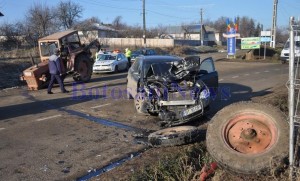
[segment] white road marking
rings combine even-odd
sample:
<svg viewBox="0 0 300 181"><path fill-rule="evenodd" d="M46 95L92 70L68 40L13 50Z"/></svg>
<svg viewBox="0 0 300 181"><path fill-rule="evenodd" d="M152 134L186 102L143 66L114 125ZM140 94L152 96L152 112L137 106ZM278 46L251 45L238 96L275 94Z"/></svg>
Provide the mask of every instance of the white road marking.
<svg viewBox="0 0 300 181"><path fill-rule="evenodd" d="M279 71L281 69L276 68L278 69L274 69L275 71Z"/></svg>
<svg viewBox="0 0 300 181"><path fill-rule="evenodd" d="M0 131L6 129L4 128L0 128Z"/></svg>
<svg viewBox="0 0 300 181"><path fill-rule="evenodd" d="M58 117L59 117L63 116L60 114L58 115L56 115L42 118L35 120L37 121L41 121L50 119Z"/></svg>
<svg viewBox="0 0 300 181"><path fill-rule="evenodd" d="M92 107L91 106L92 109L97 108L103 107L106 106L111 105L111 103L107 103L107 104L100 105Z"/></svg>
<svg viewBox="0 0 300 181"><path fill-rule="evenodd" d="M103 85L109 85L109 83L116 82L120 81L120 79L115 79L117 80L106 81L96 85L90 86L92 87L87 87L87 89L95 88L99 87Z"/></svg>
<svg viewBox="0 0 300 181"><path fill-rule="evenodd" d="M219 82L223 81L225 79L219 79Z"/></svg>
<svg viewBox="0 0 300 181"><path fill-rule="evenodd" d="M99 88L99 87L104 85L105 86L109 86L110 83L114 82L118 82L118 81L122 82L123 81L119 79L115 79L117 80L114 80L102 82L99 84L94 85L87 87L86 88L83 83L83 87L81 84L79 84L75 86L73 86L73 91L71 92L79 92L84 90L85 91L91 89Z"/></svg>
<svg viewBox="0 0 300 181"><path fill-rule="evenodd" d="M263 71L266 72L266 73L271 71L268 70Z"/></svg>
<svg viewBox="0 0 300 181"><path fill-rule="evenodd" d="M255 74L260 74L260 72L255 72Z"/></svg>
<svg viewBox="0 0 300 181"><path fill-rule="evenodd" d="M244 74L245 76L249 76L251 74L246 73L248 74Z"/></svg>
<svg viewBox="0 0 300 181"><path fill-rule="evenodd" d="M240 77L238 76L233 76L232 78L234 79Z"/></svg>

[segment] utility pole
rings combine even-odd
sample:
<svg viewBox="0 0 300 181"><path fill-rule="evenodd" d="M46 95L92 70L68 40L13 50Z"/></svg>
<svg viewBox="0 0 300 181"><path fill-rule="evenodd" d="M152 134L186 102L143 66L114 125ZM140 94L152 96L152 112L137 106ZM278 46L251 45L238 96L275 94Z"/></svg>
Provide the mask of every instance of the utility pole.
<svg viewBox="0 0 300 181"><path fill-rule="evenodd" d="M200 36L201 46L203 46L203 10L201 7L200 12Z"/></svg>
<svg viewBox="0 0 300 181"><path fill-rule="evenodd" d="M278 0L274 0L273 11L272 23L271 34L271 38L270 47L271 47L275 48L276 40L276 35L277 19L277 12Z"/></svg>
<svg viewBox="0 0 300 181"><path fill-rule="evenodd" d="M144 48L146 48L146 25L145 10L145 0L143 0L143 36L144 44Z"/></svg>

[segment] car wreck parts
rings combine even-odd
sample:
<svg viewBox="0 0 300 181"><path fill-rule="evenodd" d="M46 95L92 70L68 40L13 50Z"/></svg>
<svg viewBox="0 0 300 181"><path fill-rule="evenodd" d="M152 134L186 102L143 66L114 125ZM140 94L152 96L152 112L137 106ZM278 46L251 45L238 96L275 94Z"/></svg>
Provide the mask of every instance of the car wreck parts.
<svg viewBox="0 0 300 181"><path fill-rule="evenodd" d="M140 73L139 87L134 102L135 107L138 113L153 114L158 115L161 120L161 126L172 126L184 123L190 120L198 117L204 114L204 110L207 109L210 101L210 93L208 88L200 78L200 57L189 57L184 59L178 59L178 61L161 63L147 64L141 66L145 66Z"/></svg>
<svg viewBox="0 0 300 181"><path fill-rule="evenodd" d="M77 30L66 30L68 31L58 32L40 39L38 40L39 47L39 51L41 63L34 65L23 71L23 75L20 76L20 79L27 82L28 88L30 90L37 90L42 88L48 85L49 80L50 76L48 66L48 60L55 48L59 48L61 53L61 66L63 70L64 75L61 77L65 78L67 74L68 75L72 75L73 79L77 82L87 82L90 80L92 73L93 60L91 57L91 52L90 50L93 46L100 50L100 45L98 40L93 40L90 44L86 46L81 44Z"/></svg>
<svg viewBox="0 0 300 181"><path fill-rule="evenodd" d="M210 154L220 165L226 169L236 173L247 174L253 174L266 173L273 167L279 166L287 156L288 152L288 141L289 139L288 124L284 115L278 110L271 106L258 103L246 102L240 102L228 106L224 108L215 115L208 127L206 135L206 140L207 148Z"/></svg>
<svg viewBox="0 0 300 181"><path fill-rule="evenodd" d="M192 143L198 141L202 138L203 138L203 130L201 130L194 126L177 126L175 127L167 128L159 130L148 135L148 141L152 146L156 147L167 146L174 146Z"/></svg>

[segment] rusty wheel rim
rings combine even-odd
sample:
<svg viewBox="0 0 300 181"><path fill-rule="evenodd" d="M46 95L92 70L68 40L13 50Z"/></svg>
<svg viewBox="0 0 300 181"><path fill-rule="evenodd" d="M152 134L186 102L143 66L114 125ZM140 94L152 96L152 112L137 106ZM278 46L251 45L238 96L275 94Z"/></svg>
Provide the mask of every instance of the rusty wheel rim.
<svg viewBox="0 0 300 181"><path fill-rule="evenodd" d="M84 61L80 61L79 64L79 70L78 71L81 77L84 78L88 76L88 70L87 63L83 62Z"/></svg>
<svg viewBox="0 0 300 181"><path fill-rule="evenodd" d="M225 126L223 133L223 138L229 148L235 151L243 154L247 154L251 155L264 153L265 152L274 145L278 137L277 129L274 123L271 118L266 115L254 113L243 113L237 115L230 120L228 122Z"/></svg>

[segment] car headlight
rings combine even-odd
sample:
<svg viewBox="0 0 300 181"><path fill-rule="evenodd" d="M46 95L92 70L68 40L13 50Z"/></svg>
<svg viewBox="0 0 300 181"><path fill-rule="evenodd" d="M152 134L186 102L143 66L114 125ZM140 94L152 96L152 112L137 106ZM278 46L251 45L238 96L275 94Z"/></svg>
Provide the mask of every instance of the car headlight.
<svg viewBox="0 0 300 181"><path fill-rule="evenodd" d="M201 91L200 95L200 99L208 99L210 97L210 93L208 89L205 89Z"/></svg>

